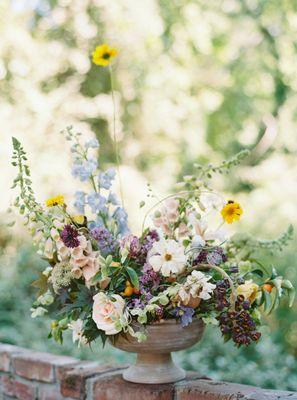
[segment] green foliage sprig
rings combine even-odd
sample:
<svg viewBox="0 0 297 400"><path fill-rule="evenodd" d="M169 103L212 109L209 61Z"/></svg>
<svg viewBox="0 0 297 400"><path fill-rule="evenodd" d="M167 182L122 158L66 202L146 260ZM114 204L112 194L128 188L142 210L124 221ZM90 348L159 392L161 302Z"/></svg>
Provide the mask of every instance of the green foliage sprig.
<svg viewBox="0 0 297 400"><path fill-rule="evenodd" d="M198 164L194 164L194 166L200 173L199 177L200 179L207 178L212 178L212 174L215 173L223 174L224 173L229 173L232 168L238 165L248 156L249 156L250 152L250 151L246 149L239 152L229 159L228 160L224 160L222 163L217 166L213 166L212 164L207 164L209 165L205 166Z"/></svg>
<svg viewBox="0 0 297 400"><path fill-rule="evenodd" d="M259 249L268 250L271 252L282 251L284 247L288 245L293 238L294 228L290 224L286 231L278 238L270 240L258 240L247 234L237 234L232 237L229 242L229 246L236 247L234 248L249 250L249 252L259 250Z"/></svg>
<svg viewBox="0 0 297 400"><path fill-rule="evenodd" d="M21 215L26 213L31 216L38 221L39 221L46 225L50 225L50 221L45 217L42 206L37 201L34 195L34 192L32 188L32 184L30 170L29 166L27 163L27 156L21 143L14 137L12 139L13 146L12 165L18 168L18 173L16 177L13 182L12 188L19 188L19 194L14 202L14 206L18 208Z"/></svg>
<svg viewBox="0 0 297 400"><path fill-rule="evenodd" d="M287 229L279 238L271 240L258 240L256 244L259 248L266 249L273 251L282 251L284 247L286 247L293 238L294 233L294 229L292 225L290 224Z"/></svg>
<svg viewBox="0 0 297 400"><path fill-rule="evenodd" d="M20 194L16 197L15 206L19 207L20 214L24 214L26 210L30 212L35 210L38 206L38 203L36 202L33 190L31 186L32 182L30 178L30 170L28 164L26 164L27 159L26 154L21 143L17 139L13 137L12 140L13 146L12 165L18 168L18 176L14 179L12 188L16 188L18 186L20 190Z"/></svg>

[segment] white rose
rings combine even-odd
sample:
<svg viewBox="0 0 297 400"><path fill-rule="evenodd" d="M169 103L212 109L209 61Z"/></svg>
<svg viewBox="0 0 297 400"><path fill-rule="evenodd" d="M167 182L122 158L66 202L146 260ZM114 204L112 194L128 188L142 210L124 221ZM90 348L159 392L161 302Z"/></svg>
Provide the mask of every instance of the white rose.
<svg viewBox="0 0 297 400"><path fill-rule="evenodd" d="M109 297L104 292L100 292L93 297L94 302L93 307L92 317L96 324L98 329L102 330L108 335L113 335L121 331L126 319L126 317L124 313L125 303L124 299L119 295L115 294Z"/></svg>

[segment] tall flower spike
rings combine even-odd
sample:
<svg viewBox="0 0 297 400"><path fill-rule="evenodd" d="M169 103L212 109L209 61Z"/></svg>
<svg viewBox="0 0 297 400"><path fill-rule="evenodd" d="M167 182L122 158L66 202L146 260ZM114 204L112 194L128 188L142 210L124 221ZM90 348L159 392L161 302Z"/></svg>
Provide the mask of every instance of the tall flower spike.
<svg viewBox="0 0 297 400"><path fill-rule="evenodd" d="M96 47L92 54L92 59L94 64L100 66L107 67L116 56L117 56L118 52L116 48L113 48L106 44L103 44Z"/></svg>

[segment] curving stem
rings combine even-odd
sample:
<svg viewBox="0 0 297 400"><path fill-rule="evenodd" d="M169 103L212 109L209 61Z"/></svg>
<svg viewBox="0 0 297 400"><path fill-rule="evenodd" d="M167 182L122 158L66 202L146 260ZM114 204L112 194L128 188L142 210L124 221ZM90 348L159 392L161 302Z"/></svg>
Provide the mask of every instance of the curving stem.
<svg viewBox="0 0 297 400"><path fill-rule="evenodd" d="M201 268L206 269L211 268L219 272L222 276L228 280L230 286L231 292L230 301L231 299L231 309L234 310L235 308L235 302L237 297L237 293L233 282L232 280L226 272L221 268L215 265L211 264L200 264L196 267L198 268L192 268L195 269Z"/></svg>

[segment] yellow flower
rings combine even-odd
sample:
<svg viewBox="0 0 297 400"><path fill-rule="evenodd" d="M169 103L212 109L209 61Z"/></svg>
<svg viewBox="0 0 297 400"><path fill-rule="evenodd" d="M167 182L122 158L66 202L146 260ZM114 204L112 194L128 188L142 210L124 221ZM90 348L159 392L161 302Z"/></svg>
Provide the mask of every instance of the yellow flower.
<svg viewBox="0 0 297 400"><path fill-rule="evenodd" d="M249 303L253 303L256 298L259 287L258 285L251 280L247 280L244 284L238 286L237 289L237 293L238 295L242 295L246 301L247 300L251 302Z"/></svg>
<svg viewBox="0 0 297 400"><path fill-rule="evenodd" d="M85 221L85 216L83 215L74 215L72 218L72 219L76 224L80 225L84 225Z"/></svg>
<svg viewBox="0 0 297 400"><path fill-rule="evenodd" d="M239 203L229 200L227 204L225 205L221 211L221 214L225 222L226 222L229 224L233 223L235 220L239 220L241 216L243 213L243 211Z"/></svg>
<svg viewBox="0 0 297 400"><path fill-rule="evenodd" d="M46 205L47 207L51 207L59 205L63 205L65 204L64 200L64 196L62 195L58 195L54 197L52 197L46 200Z"/></svg>
<svg viewBox="0 0 297 400"><path fill-rule="evenodd" d="M96 47L92 54L92 59L94 64L105 67L109 65L113 58L117 56L118 52L116 48L112 48L108 45L107 44L103 44L101 45Z"/></svg>

